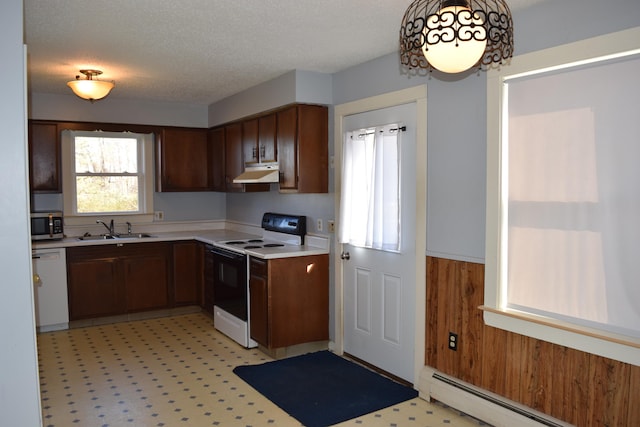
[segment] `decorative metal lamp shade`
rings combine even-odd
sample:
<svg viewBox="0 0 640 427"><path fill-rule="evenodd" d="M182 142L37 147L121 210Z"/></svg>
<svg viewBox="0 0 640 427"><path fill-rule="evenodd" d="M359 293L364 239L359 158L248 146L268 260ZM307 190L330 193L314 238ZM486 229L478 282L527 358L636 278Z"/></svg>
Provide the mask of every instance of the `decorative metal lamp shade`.
<svg viewBox="0 0 640 427"><path fill-rule="evenodd" d="M500 63L513 56L513 27L511 13L504 0L415 0L408 8L404 15L400 32L400 45L401 63L408 68L436 69L448 73L458 73L475 66L486 66L492 63Z"/></svg>
<svg viewBox="0 0 640 427"><path fill-rule="evenodd" d="M86 76L86 79L81 79L79 75L75 77L77 79L69 82L67 84L78 97L89 100L92 102L103 98L107 96L115 85L114 82L94 80L93 77L102 74L102 71L98 70L80 70L80 72Z"/></svg>

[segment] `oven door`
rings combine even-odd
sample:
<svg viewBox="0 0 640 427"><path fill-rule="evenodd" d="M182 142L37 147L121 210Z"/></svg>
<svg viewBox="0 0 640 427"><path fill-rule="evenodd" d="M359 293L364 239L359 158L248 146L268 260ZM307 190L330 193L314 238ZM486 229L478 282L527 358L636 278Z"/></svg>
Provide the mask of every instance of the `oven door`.
<svg viewBox="0 0 640 427"><path fill-rule="evenodd" d="M213 282L214 290L213 294L215 305L241 320L247 321L247 308L248 304L247 293L247 258L245 254L241 254L214 247L212 251L214 264L213 267L214 278Z"/></svg>

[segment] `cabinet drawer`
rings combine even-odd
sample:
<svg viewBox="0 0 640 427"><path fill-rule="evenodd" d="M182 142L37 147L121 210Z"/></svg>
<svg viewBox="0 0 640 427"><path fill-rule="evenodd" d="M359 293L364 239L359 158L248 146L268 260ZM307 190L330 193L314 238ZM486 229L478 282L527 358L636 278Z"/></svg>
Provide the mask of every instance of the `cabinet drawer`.
<svg viewBox="0 0 640 427"><path fill-rule="evenodd" d="M265 277L267 276L267 270L268 262L269 261L251 257L250 260L250 273L253 275Z"/></svg>

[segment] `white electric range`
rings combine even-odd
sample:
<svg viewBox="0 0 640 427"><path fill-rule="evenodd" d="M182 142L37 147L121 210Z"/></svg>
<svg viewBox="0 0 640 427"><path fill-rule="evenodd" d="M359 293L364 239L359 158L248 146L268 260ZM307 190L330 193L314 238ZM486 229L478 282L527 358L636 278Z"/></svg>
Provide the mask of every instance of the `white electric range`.
<svg viewBox="0 0 640 427"><path fill-rule="evenodd" d="M306 232L306 216L271 213L264 213L262 220L263 235L244 239L230 240L214 242L212 251L214 263L214 327L243 346L249 348L256 347L257 343L250 338L249 281L249 257L253 256L267 259L283 257L298 256L305 250L304 243Z"/></svg>

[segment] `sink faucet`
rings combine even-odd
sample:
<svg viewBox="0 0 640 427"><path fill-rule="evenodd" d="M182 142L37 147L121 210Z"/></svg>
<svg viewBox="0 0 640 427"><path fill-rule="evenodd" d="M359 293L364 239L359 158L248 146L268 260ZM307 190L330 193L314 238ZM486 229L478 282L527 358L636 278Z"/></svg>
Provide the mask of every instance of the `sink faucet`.
<svg viewBox="0 0 640 427"><path fill-rule="evenodd" d="M111 218L109 226L104 221L100 220L96 220L96 223L102 224L108 230L110 235L115 235L114 224L114 220L112 219Z"/></svg>
<svg viewBox="0 0 640 427"><path fill-rule="evenodd" d="M127 226L127 232L130 236L132 233L132 224L130 222L126 222Z"/></svg>

